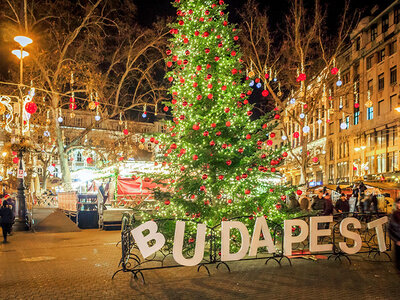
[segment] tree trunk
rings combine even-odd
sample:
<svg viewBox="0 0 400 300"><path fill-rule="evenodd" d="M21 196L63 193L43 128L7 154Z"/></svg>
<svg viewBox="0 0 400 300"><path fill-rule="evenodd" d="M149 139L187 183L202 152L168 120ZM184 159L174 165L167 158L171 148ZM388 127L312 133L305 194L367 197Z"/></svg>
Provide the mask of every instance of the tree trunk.
<svg viewBox="0 0 400 300"><path fill-rule="evenodd" d="M301 150L302 148L301 157L301 162L300 169L301 175L299 185L306 185L306 187L308 187L307 168L307 153L308 149L307 144L308 143L306 134L305 136L304 134L301 143Z"/></svg>
<svg viewBox="0 0 400 300"><path fill-rule="evenodd" d="M57 116L58 115L54 114L56 127L55 126L56 134L56 139L59 159L61 170L63 182L63 186L65 191L70 191L72 188L72 183L70 169L68 164L68 160L67 155L64 148L64 144L62 136L62 132L59 124L57 120Z"/></svg>

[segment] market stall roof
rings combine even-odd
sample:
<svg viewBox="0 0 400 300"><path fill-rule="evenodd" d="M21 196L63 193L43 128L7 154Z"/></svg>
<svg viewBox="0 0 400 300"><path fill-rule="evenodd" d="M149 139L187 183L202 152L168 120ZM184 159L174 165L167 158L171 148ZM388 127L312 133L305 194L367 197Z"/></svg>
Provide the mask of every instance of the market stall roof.
<svg viewBox="0 0 400 300"><path fill-rule="evenodd" d="M367 181L363 183L368 187L369 186L375 188L377 188L383 190L400 190L400 184L392 182L369 182Z"/></svg>
<svg viewBox="0 0 400 300"><path fill-rule="evenodd" d="M324 187L325 187L330 190L336 190L337 186L338 185L331 185L327 184L329 185L321 185L313 187L308 188L311 190L322 189ZM340 185L340 188L343 190L347 189L351 189L351 186L347 185Z"/></svg>

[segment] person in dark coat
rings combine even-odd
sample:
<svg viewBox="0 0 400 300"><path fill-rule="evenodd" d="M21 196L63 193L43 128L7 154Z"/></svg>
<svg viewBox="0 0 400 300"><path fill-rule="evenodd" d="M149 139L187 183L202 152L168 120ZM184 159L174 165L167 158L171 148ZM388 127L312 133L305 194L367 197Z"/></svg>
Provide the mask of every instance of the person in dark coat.
<svg viewBox="0 0 400 300"><path fill-rule="evenodd" d="M342 193L340 198L336 203L335 207L336 211L340 213L344 213L349 212L350 208L349 203L345 194L343 193Z"/></svg>
<svg viewBox="0 0 400 300"><path fill-rule="evenodd" d="M355 206L354 204L355 210L357 210L359 197L359 190L356 184L354 184L353 187L352 192L352 196L355 197L356 201L355 199Z"/></svg>
<svg viewBox="0 0 400 300"><path fill-rule="evenodd" d="M396 200L396 209L393 213L390 219L389 223L388 230L390 237L393 241L395 246L395 251L396 267L399 273L400 273L400 198L399 198L397 199Z"/></svg>
<svg viewBox="0 0 400 300"><path fill-rule="evenodd" d="M359 185L359 191L361 198L362 199L363 199L365 195L365 190L366 192L367 188L363 182L362 181Z"/></svg>
<svg viewBox="0 0 400 300"><path fill-rule="evenodd" d="M330 195L327 193L326 195L325 193L324 200L322 214L324 216L328 216L333 214L333 208L334 208Z"/></svg>
<svg viewBox="0 0 400 300"><path fill-rule="evenodd" d="M336 192L339 194L342 194L342 190L339 184L338 184L336 188Z"/></svg>
<svg viewBox="0 0 400 300"><path fill-rule="evenodd" d="M12 223L13 225L14 219L14 218L11 207L8 203L7 201L3 201L3 205L0 209L0 224L1 224L4 241L2 242L7 243L7 235L11 233Z"/></svg>
<svg viewBox="0 0 400 300"><path fill-rule="evenodd" d="M319 194L315 197L313 197L313 202L311 206L311 209L314 210L322 211L324 206L324 201L325 203L323 191L320 190L318 193Z"/></svg>

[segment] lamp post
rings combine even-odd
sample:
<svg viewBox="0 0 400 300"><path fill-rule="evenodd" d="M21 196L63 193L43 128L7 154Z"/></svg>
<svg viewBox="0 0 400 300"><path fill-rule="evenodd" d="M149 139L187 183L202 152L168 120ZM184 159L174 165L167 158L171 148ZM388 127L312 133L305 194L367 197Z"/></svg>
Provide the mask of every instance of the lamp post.
<svg viewBox="0 0 400 300"><path fill-rule="evenodd" d="M18 229L26 229L26 212L25 189L24 182L23 159L23 155L26 150L27 146L24 135L23 126L24 128L24 120L23 116L24 102L22 91L23 79L23 59L30 54L24 50L24 46L25 47L33 42L30 38L23 36L17 36L13 39L20 45L20 50L13 50L12 53L19 58L20 62L20 80L19 84L20 96L19 103L20 101L20 110L19 108L20 116L20 134L18 144L17 146L19 162L19 166L17 178L18 178L18 192L17 196L18 204L18 221L17 225Z"/></svg>

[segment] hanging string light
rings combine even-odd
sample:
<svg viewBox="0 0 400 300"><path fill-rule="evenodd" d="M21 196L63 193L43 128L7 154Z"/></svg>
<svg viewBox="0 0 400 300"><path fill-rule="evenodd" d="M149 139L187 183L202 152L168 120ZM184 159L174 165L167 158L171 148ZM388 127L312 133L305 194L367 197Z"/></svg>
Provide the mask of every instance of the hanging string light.
<svg viewBox="0 0 400 300"><path fill-rule="evenodd" d="M338 87L342 86L343 82L342 84L341 78L341 74L339 69L338 74L338 79L336 83L336 84Z"/></svg>
<svg viewBox="0 0 400 300"><path fill-rule="evenodd" d="M60 107L59 110L58 115L59 115L58 119L57 119L59 123L62 123L63 122L62 111Z"/></svg>
<svg viewBox="0 0 400 300"><path fill-rule="evenodd" d="M147 113L146 108L147 110L147 106L145 103L143 110L142 117L145 118L147 117Z"/></svg>
<svg viewBox="0 0 400 300"><path fill-rule="evenodd" d="M367 92L367 98L368 100L365 104L366 107L368 108L372 107L373 104L371 98L371 93L369 89Z"/></svg>

